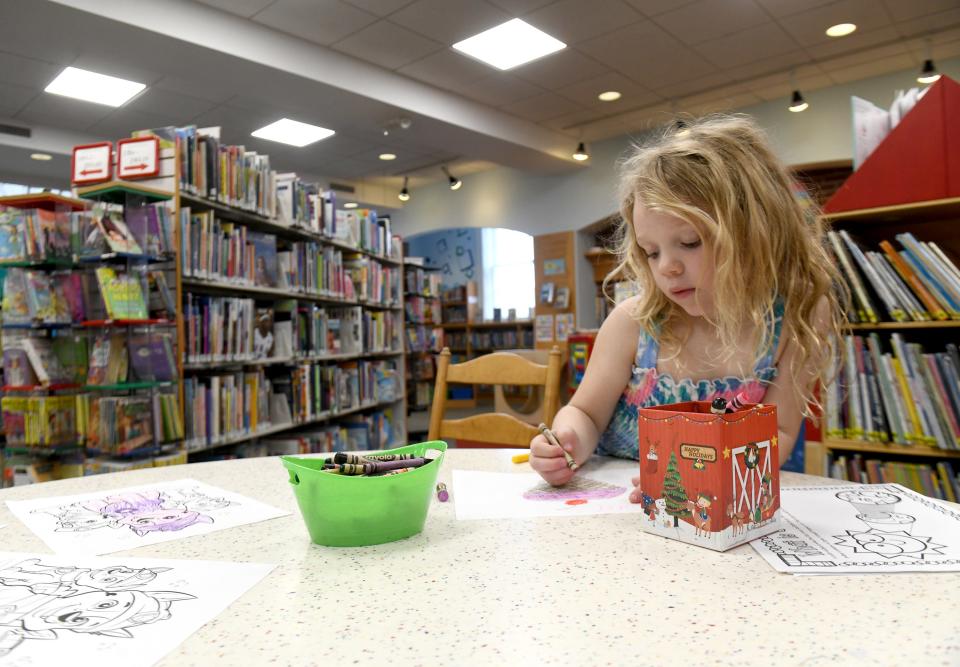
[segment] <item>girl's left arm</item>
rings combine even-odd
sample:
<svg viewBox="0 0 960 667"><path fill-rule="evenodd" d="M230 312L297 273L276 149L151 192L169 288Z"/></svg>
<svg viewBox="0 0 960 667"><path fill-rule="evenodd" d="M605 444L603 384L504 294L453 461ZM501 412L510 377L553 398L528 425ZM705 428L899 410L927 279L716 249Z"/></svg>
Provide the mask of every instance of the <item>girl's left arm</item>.
<svg viewBox="0 0 960 667"><path fill-rule="evenodd" d="M784 464L789 458L795 445L803 417L804 404L802 397L797 394L795 387L799 386L807 393L812 387L818 374L818 370L813 363L809 363L803 368L794 368L794 362L798 351L789 336L784 336L777 364L777 376L766 392L763 402L776 405L778 421L778 444L780 465ZM829 301L824 297L814 310L815 327L823 331L827 331Z"/></svg>

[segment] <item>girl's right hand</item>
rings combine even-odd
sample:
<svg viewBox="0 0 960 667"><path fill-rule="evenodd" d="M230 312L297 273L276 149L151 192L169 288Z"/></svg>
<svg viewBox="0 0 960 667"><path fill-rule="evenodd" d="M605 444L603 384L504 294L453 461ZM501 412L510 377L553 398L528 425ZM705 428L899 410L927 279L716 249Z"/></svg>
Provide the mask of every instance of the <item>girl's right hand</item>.
<svg viewBox="0 0 960 667"><path fill-rule="evenodd" d="M530 466L541 475L545 481L554 486L561 486L570 481L575 474L575 470L570 469L562 452L557 446L550 443L543 434L539 434L530 442ZM579 440L575 430L568 428L560 428L554 432L563 449L573 455Z"/></svg>

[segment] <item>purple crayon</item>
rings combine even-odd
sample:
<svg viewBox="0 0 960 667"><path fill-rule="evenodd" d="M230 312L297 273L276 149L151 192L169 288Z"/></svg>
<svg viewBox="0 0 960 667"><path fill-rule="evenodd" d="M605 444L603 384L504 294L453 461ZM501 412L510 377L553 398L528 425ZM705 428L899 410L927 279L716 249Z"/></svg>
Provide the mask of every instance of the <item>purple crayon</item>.
<svg viewBox="0 0 960 667"><path fill-rule="evenodd" d="M442 482L437 484L436 491L437 489L437 497L440 502L448 502L449 496L446 485Z"/></svg>

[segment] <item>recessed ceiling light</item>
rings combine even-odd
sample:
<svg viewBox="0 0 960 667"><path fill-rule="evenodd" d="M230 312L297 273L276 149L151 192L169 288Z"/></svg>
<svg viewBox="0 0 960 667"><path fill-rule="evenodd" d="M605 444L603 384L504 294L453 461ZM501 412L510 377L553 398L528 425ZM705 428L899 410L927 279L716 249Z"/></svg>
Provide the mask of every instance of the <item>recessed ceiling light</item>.
<svg viewBox="0 0 960 667"><path fill-rule="evenodd" d="M396 159L396 154L390 153L383 153L379 155L379 159L381 160L388 161Z"/></svg>
<svg viewBox="0 0 960 667"><path fill-rule="evenodd" d="M827 36L834 37L840 37L848 35L854 32L858 27L852 23L841 23L831 26L825 30Z"/></svg>
<svg viewBox="0 0 960 667"><path fill-rule="evenodd" d="M453 48L501 70L507 70L565 48L566 44L545 33L522 20L515 18L500 25L454 44Z"/></svg>
<svg viewBox="0 0 960 667"><path fill-rule="evenodd" d="M146 88L145 84L110 76L72 67L67 67L45 88L45 92L73 98L114 107L119 107Z"/></svg>
<svg viewBox="0 0 960 667"><path fill-rule="evenodd" d="M29 156L34 160L41 161L47 161L52 160L52 155L44 153L33 153Z"/></svg>
<svg viewBox="0 0 960 667"><path fill-rule="evenodd" d="M358 207L358 204L355 202L347 202L344 204L344 208L349 209L354 209Z"/></svg>
<svg viewBox="0 0 960 667"><path fill-rule="evenodd" d="M606 91L599 94L598 97L601 101L609 102L610 101L615 101L621 98L621 93L618 91Z"/></svg>
<svg viewBox="0 0 960 667"><path fill-rule="evenodd" d="M329 129L285 118L276 121L276 122L252 132L252 136L299 147L305 146L331 136L336 133Z"/></svg>

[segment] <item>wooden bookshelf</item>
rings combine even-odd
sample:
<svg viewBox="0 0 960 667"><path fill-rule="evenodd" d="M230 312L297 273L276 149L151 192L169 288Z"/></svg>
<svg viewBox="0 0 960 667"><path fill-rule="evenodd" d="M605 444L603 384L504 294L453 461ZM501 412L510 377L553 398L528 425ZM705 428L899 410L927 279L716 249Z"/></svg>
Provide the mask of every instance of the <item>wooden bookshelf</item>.
<svg viewBox="0 0 960 667"><path fill-rule="evenodd" d="M808 440L805 444L805 464L804 473L814 475L829 476L829 470L825 468L826 454L845 453L876 454L882 459L886 456L894 456L908 458L916 457L925 460L947 459L960 462L960 450L946 450L922 445L906 446L889 443L880 443L841 439L826 439L822 441Z"/></svg>
<svg viewBox="0 0 960 667"><path fill-rule="evenodd" d="M960 321L956 320L949 320L945 321L924 321L863 323L852 323L848 324L848 328L852 331L904 330L932 330L960 328Z"/></svg>

